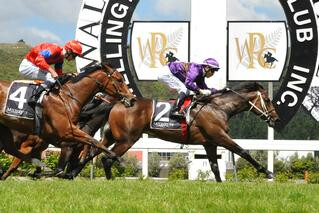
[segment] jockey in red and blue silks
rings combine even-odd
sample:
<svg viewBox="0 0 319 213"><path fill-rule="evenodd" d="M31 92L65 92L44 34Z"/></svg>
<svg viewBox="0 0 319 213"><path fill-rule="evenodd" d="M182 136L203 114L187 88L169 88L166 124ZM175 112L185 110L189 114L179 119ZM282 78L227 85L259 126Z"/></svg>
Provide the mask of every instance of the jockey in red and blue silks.
<svg viewBox="0 0 319 213"><path fill-rule="evenodd" d="M214 75L214 73L220 69L219 64L216 59L211 58L207 58L202 64L179 62L180 61L169 62L168 67L171 73L167 73L159 77L159 80L163 81L164 83L168 84L169 87L177 90L179 94L175 105L172 111L172 115L181 116L179 112L180 108L182 105L189 92L188 90L195 92L197 94L201 94L206 96L214 94L218 91L214 88L208 88L205 82L205 77L209 78Z"/></svg>
<svg viewBox="0 0 319 213"><path fill-rule="evenodd" d="M65 58L69 61L74 60L78 56L82 56L82 47L80 43L76 40L72 40L67 42L64 47L60 47L59 45L51 43L42 43L37 45L31 49L21 63L19 69L21 75L30 79L37 80L45 80L44 84L38 87L36 94L41 94L41 92L55 83L55 79L59 76L63 74L62 67ZM32 102L33 102L39 97L34 96ZM50 65L54 64L54 70Z"/></svg>

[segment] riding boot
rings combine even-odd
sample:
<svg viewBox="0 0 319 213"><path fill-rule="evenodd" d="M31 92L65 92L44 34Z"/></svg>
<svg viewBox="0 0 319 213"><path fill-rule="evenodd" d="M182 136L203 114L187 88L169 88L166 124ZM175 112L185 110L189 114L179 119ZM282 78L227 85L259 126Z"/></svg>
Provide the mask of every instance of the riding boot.
<svg viewBox="0 0 319 213"><path fill-rule="evenodd" d="M186 94L183 92L181 92L178 97L174 106L173 105L173 109L171 111L171 116L182 117L184 116L182 115L184 114L180 113L180 109L183 104L186 97Z"/></svg>
<svg viewBox="0 0 319 213"><path fill-rule="evenodd" d="M42 85L39 85L35 91L35 92L30 98L28 102L29 105L33 108L35 108L35 106L37 102L37 100L41 97L39 96L43 93L42 92L46 90Z"/></svg>

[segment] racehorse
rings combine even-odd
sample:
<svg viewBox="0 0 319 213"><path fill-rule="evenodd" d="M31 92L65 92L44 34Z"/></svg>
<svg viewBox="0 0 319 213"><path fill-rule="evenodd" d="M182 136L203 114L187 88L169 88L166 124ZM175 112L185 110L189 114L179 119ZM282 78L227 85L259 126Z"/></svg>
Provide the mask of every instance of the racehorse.
<svg viewBox="0 0 319 213"><path fill-rule="evenodd" d="M115 99L109 96L108 97L104 96L102 100L96 100L95 98L88 104L84 106L81 112L79 121L78 125L82 130L88 134L93 137L99 128L104 124L106 119L108 116L107 114L110 110ZM80 160L80 156L85 157L87 152L88 152L89 148L79 143L74 144L66 143L61 142L61 143L57 145L61 145L61 151L58 164L55 172L46 172L45 176L51 176L55 175L62 178L67 177L64 172L66 166L68 165L67 170L71 170L77 166L77 162ZM48 147L48 143L46 143L37 136L35 135L29 135L19 132L15 130L11 130L14 137L14 142L19 151L25 154L29 153L33 150L33 157L41 160L41 153ZM16 170L18 166L22 163L22 160L16 157L14 157L7 171L2 175L0 172L1 180L5 180L10 174ZM37 167L34 173L29 175L35 177L39 177L44 175L41 172L41 167ZM1 144L2 144L0 140L0 154L1 152Z"/></svg>
<svg viewBox="0 0 319 213"><path fill-rule="evenodd" d="M43 109L43 117L41 138L50 143L60 142L71 143L80 143L94 146L102 150L108 155L115 157L115 155L99 142L76 126L78 116L82 107L99 91L104 92L119 99L124 99L126 103L131 103L134 98L133 94L129 90L128 86L125 84L123 76L117 71L104 64L97 66L91 67L63 85L57 93L52 92L44 96L42 103ZM10 129L14 129L27 134L33 134L33 121L9 116L3 113L10 82L0 81L0 138L3 148L7 153L24 160L29 160L34 153L24 154L17 150L14 144L12 134Z"/></svg>
<svg viewBox="0 0 319 213"><path fill-rule="evenodd" d="M273 174L251 157L249 153L238 145L228 134L229 131L228 120L233 116L244 111L250 111L259 116L268 123L269 126L274 127L279 118L267 93L260 84L255 83L248 84L236 90L229 89L221 93L218 93L204 99L196 101L195 107L190 112L188 139L184 139L182 131L178 130L170 130L150 129L150 123L152 118L153 108L153 100L142 98L137 98L133 107L127 108L119 104L115 104L110 113L108 120L113 140L108 137L104 137L102 143L108 147L114 143L112 150L117 156L121 156L128 151L141 136L143 132L164 140L184 144L203 145L210 163L211 169L215 175L216 181L221 182L217 161L217 146L221 146L235 153L248 161L260 172L266 174L267 178L273 178ZM107 157L104 160L107 177L111 179L111 167L114 160ZM71 172L74 177L83 169L79 167ZM85 163L94 157L94 154L81 165L83 167ZM98 150L95 155L99 153Z"/></svg>
<svg viewBox="0 0 319 213"><path fill-rule="evenodd" d="M88 134L93 137L100 127L104 124L108 117L108 114L113 104L117 101L114 97L103 94L97 94L90 102L83 107L78 120L78 125L82 130ZM57 176L61 178L73 178L67 173L77 166L80 159L85 158L90 148L87 145L83 146L83 144L76 143L76 144L65 143L61 142L60 144L56 144L57 146L61 145L61 150L59 160L55 172L46 172L45 174L41 174L41 167L37 167L34 173L29 175L33 177L50 176ZM20 152L26 154L33 151L33 155L32 157L40 159L42 151L44 151L48 147L48 143L46 143L37 136L33 135L29 135L13 130L12 129L12 133L16 147L18 147ZM5 180L10 174L16 170L18 166L22 163L22 160L16 157L14 157L7 171L3 175L0 172L1 180ZM0 140L0 154L1 152L1 144L2 144ZM64 171L66 167L66 174Z"/></svg>

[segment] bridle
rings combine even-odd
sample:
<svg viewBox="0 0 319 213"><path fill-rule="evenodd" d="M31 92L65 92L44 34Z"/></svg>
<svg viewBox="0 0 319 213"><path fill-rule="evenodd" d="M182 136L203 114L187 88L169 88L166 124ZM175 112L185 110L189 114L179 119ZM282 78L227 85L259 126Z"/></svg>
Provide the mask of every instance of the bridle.
<svg viewBox="0 0 319 213"><path fill-rule="evenodd" d="M107 70L106 69L104 73L106 73L108 78L109 78L109 81L104 85L102 82L95 78L90 76L85 76L82 78L87 78L91 79L95 82L97 86L99 91L103 91L101 92L107 91L107 87L110 82L111 82L115 89L115 91L114 93L121 102L125 104L125 106L130 106L130 102L126 96L121 92L120 91L116 78L114 75L116 72L116 70L113 70L113 72L111 72ZM80 102L72 93L68 87L67 87L69 91L70 94L66 94L71 98L79 103L81 103ZM60 86L62 86L59 81Z"/></svg>
<svg viewBox="0 0 319 213"><path fill-rule="evenodd" d="M110 78L110 80L112 84L116 90L116 96L119 98L121 103L123 103L126 107L130 107L131 105L131 103L129 99L121 92L120 91L118 84L118 80L117 82L116 77L112 76L117 73L118 73L118 71L113 69L108 69L104 71L108 74L108 75Z"/></svg>
<svg viewBox="0 0 319 213"><path fill-rule="evenodd" d="M260 91L257 91L257 97L254 102L252 102L245 97L243 96L239 93L231 89L227 89L230 91L238 95L242 98L246 100L250 105L248 112L254 109L260 113L259 116L260 118L268 123L272 118L271 119L270 113L276 109L268 110L268 108L267 107ZM261 107L260 109L256 104L259 98L260 99ZM265 119L262 118L264 117Z"/></svg>
<svg viewBox="0 0 319 213"><path fill-rule="evenodd" d="M264 100L260 91L257 91L257 96L259 96L255 99L254 103L250 101L247 102L251 105L251 106L249 110L247 111L251 111L253 108L259 112L260 112L260 115L259 115L262 119L262 115L263 116L266 118L262 120L266 120L264 121L269 122L271 119L270 113L276 109L268 110ZM258 99L260 99L261 109L256 106L256 101L257 103Z"/></svg>

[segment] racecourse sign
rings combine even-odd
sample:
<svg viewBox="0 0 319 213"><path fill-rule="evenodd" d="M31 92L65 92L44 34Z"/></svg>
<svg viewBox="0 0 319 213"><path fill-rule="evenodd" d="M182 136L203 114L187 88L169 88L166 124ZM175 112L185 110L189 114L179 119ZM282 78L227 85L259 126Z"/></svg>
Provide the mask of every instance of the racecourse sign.
<svg viewBox="0 0 319 213"><path fill-rule="evenodd" d="M255 29L252 27L246 31L246 38L238 38L236 48L236 42L232 51L236 52L237 47L237 61L229 61L230 65L234 67L234 63L240 66L248 68L260 68L269 73L276 71L275 75L267 74L240 76L246 78L242 80L264 80L277 80L281 74L280 70L284 72L281 86L274 98L274 105L279 115L281 120L277 127L281 129L288 123L298 110L304 100L313 78L314 74L318 69L318 34L317 17L314 11L314 3L318 0L279 0L286 15L287 21L289 28L289 52L286 51L287 45L284 48L282 45L287 43L286 33L283 24L278 22L276 26L264 27L267 25L255 23ZM97 62L104 62L109 63L123 73L127 83L136 95L140 95L139 91L133 79L132 74L129 70L129 63L133 63L127 56L128 32L130 28L130 21L138 0L84 0L79 17L76 34L76 38L83 44L84 50L83 57L77 60L78 71L82 68L93 64ZM209 57L213 57L223 51L219 48L210 48L199 46L195 46L192 50L193 52L197 48L201 48L211 54ZM267 44L272 41L267 39L272 33L274 42L276 37L281 40L278 45L272 45ZM248 59L243 57L242 47L248 48ZM161 38L165 41L163 34L157 34L153 32L153 39ZM250 48L257 40L259 43L259 49ZM210 28L202 24L199 28L203 31L210 29ZM221 44L221 46L226 48L226 42L220 42L214 46ZM222 4L224 7L227 2L219 1L213 4ZM204 4L212 1L208 0L196 4ZM208 37L204 43L211 44ZM201 14L197 18L207 18ZM230 75L230 81L234 77ZM193 28L192 30L200 30ZM265 31L262 29L269 29Z"/></svg>
<svg viewBox="0 0 319 213"><path fill-rule="evenodd" d="M314 74L318 67L318 33L317 18L313 8L313 4L311 0L305 0L301 1L293 0L288 1L284 0L279 0L285 12L290 32L290 57L286 73L278 93L275 95L274 102L276 110L281 120L277 127L277 128L281 129L288 123L298 110L302 103L309 89Z"/></svg>
<svg viewBox="0 0 319 213"><path fill-rule="evenodd" d="M130 25L130 21L138 1L139 0L83 0L79 16L76 33L76 39L80 41L83 45L83 57L78 59L77 60L77 68L79 72L84 67L92 65L98 62L102 62L110 64L124 75L127 84L135 95L140 95L132 76L129 67L129 61L127 57L127 42L128 30Z"/></svg>

